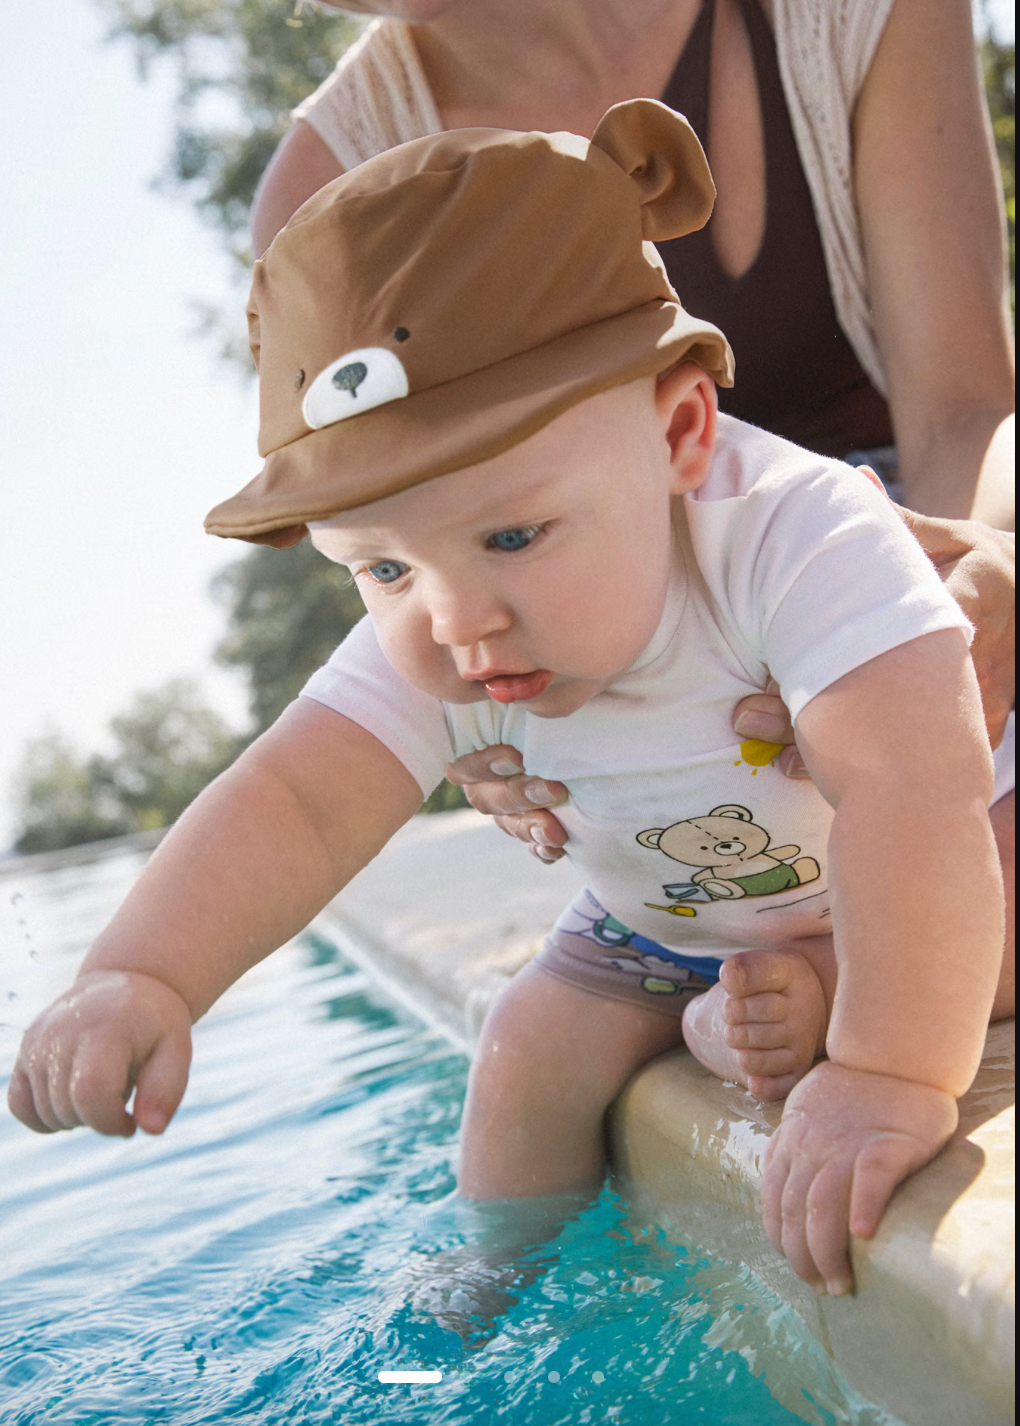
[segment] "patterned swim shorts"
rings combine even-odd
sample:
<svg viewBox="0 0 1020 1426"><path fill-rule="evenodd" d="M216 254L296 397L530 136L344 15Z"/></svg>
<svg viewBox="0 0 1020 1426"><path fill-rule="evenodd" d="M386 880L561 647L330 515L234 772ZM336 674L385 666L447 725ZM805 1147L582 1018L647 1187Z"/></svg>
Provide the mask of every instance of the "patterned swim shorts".
<svg viewBox="0 0 1020 1426"><path fill-rule="evenodd" d="M719 980L720 958L687 956L630 930L603 908L589 890L580 891L562 915L533 963L557 978L601 996L626 1001L669 1015L681 1016L689 1001Z"/></svg>

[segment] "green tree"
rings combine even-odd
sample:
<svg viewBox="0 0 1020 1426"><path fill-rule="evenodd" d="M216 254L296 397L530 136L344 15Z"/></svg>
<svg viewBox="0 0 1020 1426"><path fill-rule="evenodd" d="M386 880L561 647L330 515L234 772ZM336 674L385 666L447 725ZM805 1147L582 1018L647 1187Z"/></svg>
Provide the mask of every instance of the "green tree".
<svg viewBox="0 0 1020 1426"><path fill-rule="evenodd" d="M998 39L989 21L987 7L983 6L986 31L980 43L982 70L1002 184L1006 211L1011 300L1015 312L1015 40L1007 43Z"/></svg>
<svg viewBox="0 0 1020 1426"><path fill-rule="evenodd" d="M111 720L110 729L116 749L112 757L94 759L97 791L122 810L136 831L170 825L207 784L233 760L243 743L220 715L204 704L195 681L188 679L176 679L155 690L139 693L126 711Z"/></svg>
<svg viewBox="0 0 1020 1426"><path fill-rule="evenodd" d="M111 19L111 37L130 40L143 75L157 59L173 63L177 76L177 113L174 142L163 181L185 187L201 212L221 230L229 250L246 266L250 260L247 233L248 214L257 182L290 122L288 112L329 74L340 56L361 31L362 23L351 18L321 13L296 0L96 0Z"/></svg>
<svg viewBox="0 0 1020 1426"><path fill-rule="evenodd" d="M133 828L121 809L111 802L100 787L94 759L82 759L59 732L52 731L28 743L14 792L20 818L15 844L16 850L24 854L54 850L124 834Z"/></svg>
<svg viewBox="0 0 1020 1426"><path fill-rule="evenodd" d="M286 551L260 546L227 567L214 579L213 594L227 607L228 633L215 652L219 662L243 670L248 682L251 714L256 734L266 729L298 694L309 676L322 665L366 611L355 585L339 566L330 563L306 540ZM430 812L467 806L462 790L444 781L425 803L424 810Z"/></svg>
<svg viewBox="0 0 1020 1426"><path fill-rule="evenodd" d="M14 847L22 853L52 850L133 832L158 828L172 823L196 795L232 761L243 742L218 714L203 704L194 681L178 678L156 690L140 693L126 711L110 720L113 754L81 757L58 732L48 733L29 744L15 791L20 820Z"/></svg>
<svg viewBox="0 0 1020 1426"><path fill-rule="evenodd" d="M248 682L251 714L256 734L264 731L299 693L306 679L325 661L365 611L358 591L338 566L330 563L306 540L285 551L257 545L249 553L226 567L213 582L213 595L227 607L228 633L215 652L218 662L243 670Z"/></svg>

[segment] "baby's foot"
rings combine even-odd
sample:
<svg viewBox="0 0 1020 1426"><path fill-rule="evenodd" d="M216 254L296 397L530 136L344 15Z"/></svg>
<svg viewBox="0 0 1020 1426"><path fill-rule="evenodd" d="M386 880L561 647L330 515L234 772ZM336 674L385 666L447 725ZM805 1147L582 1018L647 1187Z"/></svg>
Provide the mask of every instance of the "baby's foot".
<svg viewBox="0 0 1020 1426"><path fill-rule="evenodd" d="M691 1002L684 1016L684 1037L694 1056L721 1078L738 1080L759 1099L776 1100L785 1097L823 1051L826 1027L826 1006L821 984L808 962L797 953L763 949L739 953L724 960L720 973L720 984Z"/></svg>
<svg viewBox="0 0 1020 1426"><path fill-rule="evenodd" d="M453 1251L431 1257L417 1265L411 1298L412 1307L418 1312L432 1317L442 1328L456 1333L467 1348L478 1349L498 1333L498 1319L518 1302L520 1292L549 1265L548 1260L538 1263L498 1263L470 1253Z"/></svg>

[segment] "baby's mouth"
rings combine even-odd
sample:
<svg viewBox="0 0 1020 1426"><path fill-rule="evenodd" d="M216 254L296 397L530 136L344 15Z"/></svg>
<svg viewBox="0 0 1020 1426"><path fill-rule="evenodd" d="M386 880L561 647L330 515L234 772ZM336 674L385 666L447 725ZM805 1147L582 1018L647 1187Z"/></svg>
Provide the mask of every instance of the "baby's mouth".
<svg viewBox="0 0 1020 1426"><path fill-rule="evenodd" d="M485 677L480 680L489 696L496 701L506 704L533 699L544 693L553 679L553 673L547 670L536 670L527 673L511 674L496 674Z"/></svg>

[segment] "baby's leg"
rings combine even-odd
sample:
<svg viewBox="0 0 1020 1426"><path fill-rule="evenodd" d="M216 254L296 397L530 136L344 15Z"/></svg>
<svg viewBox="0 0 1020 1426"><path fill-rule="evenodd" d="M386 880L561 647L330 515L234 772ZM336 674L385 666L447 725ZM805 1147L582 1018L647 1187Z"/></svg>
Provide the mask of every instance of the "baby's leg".
<svg viewBox="0 0 1020 1426"><path fill-rule="evenodd" d="M724 960L718 985L689 1004L683 1020L685 1040L694 1055L717 1076L745 1084L754 1096L771 1101L785 1097L823 1052L835 981L835 962L830 935L796 943L797 949L761 949L739 953Z"/></svg>
<svg viewBox="0 0 1020 1426"><path fill-rule="evenodd" d="M471 1199L533 1198L598 1190L605 1170L604 1117L608 1107L635 1072L650 1059L683 1043L681 1019L580 989L532 965L524 968L500 997L485 1022L471 1072L463 1120L459 1189Z"/></svg>
<svg viewBox="0 0 1020 1426"><path fill-rule="evenodd" d="M1015 792L1011 791L990 808L990 818L999 853L1004 880L1006 921L1004 956L991 1017L992 1021L1013 1017L1015 1010Z"/></svg>

